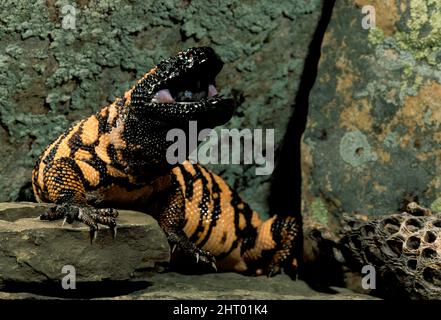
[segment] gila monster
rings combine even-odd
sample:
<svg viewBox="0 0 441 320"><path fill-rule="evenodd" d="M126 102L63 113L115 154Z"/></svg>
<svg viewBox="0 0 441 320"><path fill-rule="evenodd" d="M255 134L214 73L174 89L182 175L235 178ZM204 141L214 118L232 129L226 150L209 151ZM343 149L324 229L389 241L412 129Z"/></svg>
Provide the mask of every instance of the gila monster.
<svg viewBox="0 0 441 320"><path fill-rule="evenodd" d="M80 221L89 226L91 241L97 236L98 224L107 225L115 236L117 208L126 208L138 210L154 215L166 235L172 250L172 258L176 251L191 260L194 265L213 271L220 269L252 274L266 274L271 276L283 270L289 274L297 268L297 241L300 231L299 224L294 217L282 217L274 216L264 222L222 178L200 165L187 160L182 163L171 165L166 161L166 150L173 142L166 139L167 132L174 127L188 130L188 121L197 121L199 128L211 128L226 123L233 115L235 108L234 100L225 98L218 94L215 85L215 78L224 65L214 50L208 47L188 48L171 58L165 59L147 73L123 96L89 117L74 124L63 134L46 148L38 160L33 171L33 188L37 201L54 203L53 207L39 217L43 220L63 219L69 223Z"/></svg>

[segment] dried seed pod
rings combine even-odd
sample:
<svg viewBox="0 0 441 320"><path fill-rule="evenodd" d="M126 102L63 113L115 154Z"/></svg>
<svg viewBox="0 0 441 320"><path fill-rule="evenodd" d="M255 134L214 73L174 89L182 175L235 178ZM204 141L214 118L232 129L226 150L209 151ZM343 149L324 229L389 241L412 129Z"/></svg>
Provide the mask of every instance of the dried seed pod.
<svg viewBox="0 0 441 320"><path fill-rule="evenodd" d="M420 207L416 209L412 207L411 214L405 212L377 218L366 221L361 220L353 221L353 227L346 229L340 243L342 252L351 269L360 271L363 265L372 265L376 268L377 280L377 293L384 297L405 297L413 299L441 299L441 213L428 214L430 210ZM418 216L412 215L421 213L424 215Z"/></svg>

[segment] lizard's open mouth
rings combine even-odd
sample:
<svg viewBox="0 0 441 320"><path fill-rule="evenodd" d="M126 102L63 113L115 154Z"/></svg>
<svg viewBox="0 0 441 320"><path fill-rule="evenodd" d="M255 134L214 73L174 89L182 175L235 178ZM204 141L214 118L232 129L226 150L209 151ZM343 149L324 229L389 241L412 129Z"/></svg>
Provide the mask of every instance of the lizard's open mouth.
<svg viewBox="0 0 441 320"><path fill-rule="evenodd" d="M215 78L221 70L223 66L222 62L216 54L207 49L204 57L198 59L189 52L185 57L186 61L193 61L191 66L181 68L179 73L179 71L169 77L153 96L151 102L158 103L185 103L198 102L202 100L207 100L217 96L218 92L215 85Z"/></svg>
<svg viewBox="0 0 441 320"><path fill-rule="evenodd" d="M216 76L220 73L224 63L212 48L205 47L185 49L174 57L164 60L158 64L151 76L146 78L150 85L141 82L132 94L132 102L145 97L142 92L145 87L151 87L148 97L148 101L143 100L143 105L149 105L145 110L152 118L156 118L174 125L181 124L194 120L200 121L201 125L210 127L225 123L231 118L236 105L233 99L223 97L219 95L215 83Z"/></svg>
<svg viewBox="0 0 441 320"><path fill-rule="evenodd" d="M183 103L200 101L200 100L208 98L216 97L218 93L216 88L214 84L214 80L210 81L202 80L198 80L191 82L187 82L177 83L177 85L162 89L157 92L152 99L152 102L157 103Z"/></svg>

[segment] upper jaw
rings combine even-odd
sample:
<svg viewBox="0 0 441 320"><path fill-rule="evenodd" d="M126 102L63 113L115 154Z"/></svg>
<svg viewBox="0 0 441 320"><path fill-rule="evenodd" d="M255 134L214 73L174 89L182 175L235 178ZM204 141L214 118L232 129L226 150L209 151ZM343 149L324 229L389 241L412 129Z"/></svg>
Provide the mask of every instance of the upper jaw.
<svg viewBox="0 0 441 320"><path fill-rule="evenodd" d="M209 98L217 96L217 90L215 84L215 78L223 67L223 63L211 48L205 47L200 48L194 48L186 50L180 53L175 57L161 62L157 67L156 75L162 78L160 82L156 85L151 93L151 102L156 103L174 103L198 101L204 98Z"/></svg>

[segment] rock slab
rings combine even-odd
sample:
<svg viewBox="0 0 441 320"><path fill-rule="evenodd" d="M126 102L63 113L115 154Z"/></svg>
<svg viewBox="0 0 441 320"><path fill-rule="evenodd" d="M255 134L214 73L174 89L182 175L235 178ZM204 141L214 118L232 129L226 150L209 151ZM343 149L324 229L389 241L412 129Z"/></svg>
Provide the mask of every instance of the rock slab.
<svg viewBox="0 0 441 320"><path fill-rule="evenodd" d="M90 297L87 292L82 296L80 291L76 297L82 299L87 298L111 300L157 300L161 299L174 300L253 300L257 299L262 300L376 300L377 298L364 294L359 294L345 288L334 288L334 293L324 293L313 290L302 280L293 281L287 275L280 275L270 278L264 276L256 277L245 276L235 273L219 273L196 275L187 275L171 272L166 273L154 274L149 280L149 284L142 288L129 293L111 296L100 296ZM20 292L0 292L0 300L15 299L50 299L65 298L38 293ZM103 283L96 283L97 288Z"/></svg>
<svg viewBox="0 0 441 320"><path fill-rule="evenodd" d="M148 215L138 212L121 210L117 219L118 227L117 237L113 239L109 229L103 226L99 229L96 241L91 245L89 241L89 228L79 223L61 227L62 221L40 221L38 217L47 209L48 205L29 203L0 203L0 288L12 287L24 284L41 284L49 282L61 282L62 278L71 272L62 269L66 266L74 266L77 282L118 281L145 279L153 271L160 269L169 262L169 246L164 233L157 223L155 219Z"/></svg>

